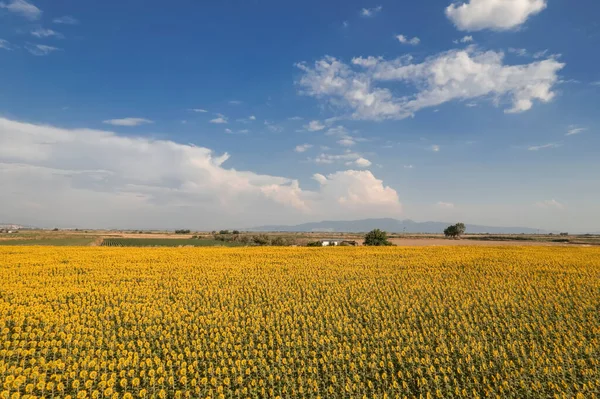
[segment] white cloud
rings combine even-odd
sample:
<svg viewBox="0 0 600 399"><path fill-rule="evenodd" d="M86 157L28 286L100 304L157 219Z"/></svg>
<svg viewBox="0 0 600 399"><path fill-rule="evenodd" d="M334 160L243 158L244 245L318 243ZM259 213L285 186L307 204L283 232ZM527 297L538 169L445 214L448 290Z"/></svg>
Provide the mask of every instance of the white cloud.
<svg viewBox="0 0 600 399"><path fill-rule="evenodd" d="M0 49L11 50L11 46L9 42L7 40L1 39L0 40Z"/></svg>
<svg viewBox="0 0 600 399"><path fill-rule="evenodd" d="M32 4L24 0L12 0L7 3L5 2L0 2L0 9L2 8L6 9L11 12L18 14L28 19L33 20L38 20L41 16L42 12L39 8Z"/></svg>
<svg viewBox="0 0 600 399"><path fill-rule="evenodd" d="M565 135L568 136L575 135L584 132L588 130L588 128L573 126L571 126Z"/></svg>
<svg viewBox="0 0 600 399"><path fill-rule="evenodd" d="M242 227L279 222L292 222L329 217L343 218L351 211L355 217L378 217L399 215L401 207L396 191L386 186L369 171L342 171L318 178L319 189L312 191L302 189L297 180L285 177L266 175L224 167L228 154L217 155L210 149L168 141L118 135L112 132L86 129L65 129L19 122L0 118L0 187L9 187L0 197L0 219L11 217L27 224L110 228L172 228L184 225L196 229L211 229L233 224ZM31 201L36 201L35 207L30 206Z"/></svg>
<svg viewBox="0 0 600 399"><path fill-rule="evenodd" d="M372 8L363 8L361 11L361 16L366 17L371 17L378 13L382 10L382 6L380 4L379 6Z"/></svg>
<svg viewBox="0 0 600 399"><path fill-rule="evenodd" d="M137 126L145 124L149 124L154 123L153 121L148 119L143 118L127 117L129 118L116 119L104 120L103 122L104 124L108 124L116 126L125 126L130 127Z"/></svg>
<svg viewBox="0 0 600 399"><path fill-rule="evenodd" d="M288 120L293 121L299 121L304 119L304 118L297 116L292 117L288 118Z"/></svg>
<svg viewBox="0 0 600 399"><path fill-rule="evenodd" d="M522 57L528 56L528 52L526 49L522 48L514 48L510 47L512 48L508 48L508 52L511 53L515 54Z"/></svg>
<svg viewBox="0 0 600 399"><path fill-rule="evenodd" d="M231 105L238 105L242 104L242 101L236 100L230 100L228 103Z"/></svg>
<svg viewBox="0 0 600 399"><path fill-rule="evenodd" d="M204 109L196 108L192 109L190 109L190 111L198 113L207 113L208 111Z"/></svg>
<svg viewBox="0 0 600 399"><path fill-rule="evenodd" d="M407 169L412 169L415 167L411 164L407 165L404 165L404 168Z"/></svg>
<svg viewBox="0 0 600 399"><path fill-rule="evenodd" d="M440 146L438 145L431 145L429 148L430 151L435 152L439 152L440 150Z"/></svg>
<svg viewBox="0 0 600 399"><path fill-rule="evenodd" d="M328 197L335 197L338 205L346 209L355 209L358 211L362 209L366 206L370 208L372 212L376 212L377 207L380 207L387 212L399 214L402 209L396 191L389 187L384 186L382 181L375 178L370 171L364 171L348 170L331 174L326 177L320 174L316 174L312 177L321 184L321 192Z"/></svg>
<svg viewBox="0 0 600 399"><path fill-rule="evenodd" d="M532 146L528 147L528 150L531 151L538 151L542 149L557 148L561 146L561 144L557 143L548 143L548 144Z"/></svg>
<svg viewBox="0 0 600 399"><path fill-rule="evenodd" d="M313 132L315 131L319 131L325 129L325 125L323 125L320 121L316 120L312 120L314 121L310 121L309 124L308 124L304 126L306 130Z"/></svg>
<svg viewBox="0 0 600 399"><path fill-rule="evenodd" d="M264 124L271 132L276 133L280 133L284 131L284 129L282 126L278 125L271 121L265 119Z"/></svg>
<svg viewBox="0 0 600 399"><path fill-rule="evenodd" d="M75 25L79 24L79 22L76 18L66 15L68 16L64 16L53 19L53 22L57 24Z"/></svg>
<svg viewBox="0 0 600 399"><path fill-rule="evenodd" d="M313 145L309 144L303 144L295 147L294 151L298 153L302 153L307 151L309 149L313 147Z"/></svg>
<svg viewBox="0 0 600 399"><path fill-rule="evenodd" d="M354 161L346 162L346 165L349 166L356 166L362 168L366 168L372 165L371 161L368 160L368 159L361 157Z"/></svg>
<svg viewBox="0 0 600 399"><path fill-rule="evenodd" d="M439 201L436 205L438 208L445 209L454 209L455 207L456 206L452 203Z"/></svg>
<svg viewBox="0 0 600 399"><path fill-rule="evenodd" d="M418 37L409 38L401 34L399 35L397 35L396 38L399 42L403 44L416 45L420 44L420 40L421 41Z"/></svg>
<svg viewBox="0 0 600 399"><path fill-rule="evenodd" d="M539 59L545 57L547 54L549 50L547 49L545 50L539 51L533 54L533 58L535 59Z"/></svg>
<svg viewBox="0 0 600 399"><path fill-rule="evenodd" d="M25 47L32 55L39 56L44 56L48 55L53 52L60 50L59 48L51 46L38 44L32 45L34 44L26 44Z"/></svg>
<svg viewBox="0 0 600 399"><path fill-rule="evenodd" d="M62 34L51 29L37 28L30 32L32 36L39 38L45 38L49 37L64 38Z"/></svg>
<svg viewBox="0 0 600 399"><path fill-rule="evenodd" d="M252 121L256 120L256 117L253 115L251 115L248 119Z"/></svg>
<svg viewBox="0 0 600 399"><path fill-rule="evenodd" d="M348 147L353 146L357 143L356 142L352 137L346 137L337 141L338 144L342 146Z"/></svg>
<svg viewBox="0 0 600 399"><path fill-rule="evenodd" d="M469 36L464 36L463 38L456 40L452 41L456 44L461 43L465 44L466 43L470 43L474 42L474 40L473 36L467 35Z"/></svg>
<svg viewBox="0 0 600 399"><path fill-rule="evenodd" d="M554 98L553 86L558 80L557 72L566 65L553 58L522 65L505 65L503 61L504 53L491 51L481 52L472 47L448 51L429 58L421 63L414 63L409 55L389 61L374 57L353 59L353 65L359 66L357 70L335 58L327 56L315 63L314 68L304 63L296 65L304 72L297 84L301 87L301 93L323 100L336 107L352 110L351 118L367 120L402 119L413 115L423 108L434 107L453 100L488 98L499 104L507 101L511 104L505 113L515 113L529 110L535 101L548 102ZM392 84L397 83L403 87L414 85L416 91L412 94L395 97ZM387 87L378 87L377 83L385 83Z"/></svg>
<svg viewBox="0 0 600 399"><path fill-rule="evenodd" d="M536 206L543 209L558 209L560 210L565 209L565 205L559 202L554 199L550 200L547 200L536 202L535 205Z"/></svg>
<svg viewBox="0 0 600 399"><path fill-rule="evenodd" d="M332 154L322 153L312 160L317 164L332 164L340 162L344 163L348 166L355 166L363 168L371 165L371 162L363 157L361 154L348 150L347 149L345 153L339 154Z"/></svg>
<svg viewBox="0 0 600 399"><path fill-rule="evenodd" d="M468 3L461 2L457 2L447 7L445 11L446 15L455 25L459 30L468 31L477 31L485 29L500 30L506 30L515 28L525 23L528 18L540 12L546 8L546 0L468 0Z"/></svg>
<svg viewBox="0 0 600 399"><path fill-rule="evenodd" d="M234 132L230 129L228 128L227 128L223 130L226 131L224 132L230 134Z"/></svg>
<svg viewBox="0 0 600 399"><path fill-rule="evenodd" d="M595 81L590 83L592 84L590 85L599 86L600 86L600 81Z"/></svg>
<svg viewBox="0 0 600 399"><path fill-rule="evenodd" d="M343 21L342 24L343 27L346 28L349 26L349 22L347 21Z"/></svg>
<svg viewBox="0 0 600 399"><path fill-rule="evenodd" d="M228 123L228 119L225 115L221 114L216 114L217 116L217 118L212 119L208 122L210 123L215 124L226 124Z"/></svg>

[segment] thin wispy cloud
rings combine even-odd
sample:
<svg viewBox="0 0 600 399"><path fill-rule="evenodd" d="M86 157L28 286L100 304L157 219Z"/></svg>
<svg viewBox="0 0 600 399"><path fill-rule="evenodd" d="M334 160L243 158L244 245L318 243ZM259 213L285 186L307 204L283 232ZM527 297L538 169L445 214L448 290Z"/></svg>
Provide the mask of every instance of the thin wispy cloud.
<svg viewBox="0 0 600 399"><path fill-rule="evenodd" d="M409 38L406 36L401 34L396 36L396 39L402 44L412 45L416 45L420 44L421 40L417 37Z"/></svg>
<svg viewBox="0 0 600 399"><path fill-rule="evenodd" d="M80 24L79 23L79 22L76 18L66 15L68 16L64 16L57 18L53 19L53 22L57 24L74 25Z"/></svg>
<svg viewBox="0 0 600 399"><path fill-rule="evenodd" d="M304 119L304 118L297 116L292 117L288 118L288 120L293 121L299 121Z"/></svg>
<svg viewBox="0 0 600 399"><path fill-rule="evenodd" d="M39 8L32 4L24 0L13 0L8 2L0 2L0 9L5 9L11 12L31 20L36 20L40 18L42 14L42 12Z"/></svg>
<svg viewBox="0 0 600 399"><path fill-rule="evenodd" d="M309 149L313 147L313 145L309 144L303 144L295 147L294 151L298 153L303 153L307 151Z"/></svg>
<svg viewBox="0 0 600 399"><path fill-rule="evenodd" d="M590 83L592 84L590 85L599 86L600 86L600 81L595 81Z"/></svg>
<svg viewBox="0 0 600 399"><path fill-rule="evenodd" d="M435 205L439 208L444 209L454 209L455 207L456 206L452 203L440 201Z"/></svg>
<svg viewBox="0 0 600 399"><path fill-rule="evenodd" d="M303 127L307 130L312 132L319 131L325 129L325 125L321 123L321 122L317 120L312 120L314 121L311 121L306 125Z"/></svg>
<svg viewBox="0 0 600 399"><path fill-rule="evenodd" d="M242 104L242 101L236 100L231 100L227 102L231 105L238 105Z"/></svg>
<svg viewBox="0 0 600 399"><path fill-rule="evenodd" d="M204 109L196 108L192 108L194 109L190 109L190 111L198 113L207 113L208 111Z"/></svg>
<svg viewBox="0 0 600 399"><path fill-rule="evenodd" d="M10 43L6 40L2 39L0 39L0 49L8 50L12 50Z"/></svg>
<svg viewBox="0 0 600 399"><path fill-rule="evenodd" d="M546 209L554 209L561 210L566 208L567 207L563 204L559 202L554 199L550 199L552 200L547 200L536 202L534 205L539 208Z"/></svg>
<svg viewBox="0 0 600 399"><path fill-rule="evenodd" d="M588 128L583 127L571 126L565 135L565 136L569 136L578 134L584 132L588 130Z"/></svg>
<svg viewBox="0 0 600 399"><path fill-rule="evenodd" d="M464 36L463 38L459 39L453 41L453 43L457 44L461 43L466 44L466 43L470 43L474 42L474 40L473 36L467 35L469 36Z"/></svg>
<svg viewBox="0 0 600 399"><path fill-rule="evenodd" d="M39 56L46 56L56 51L62 50L59 48L55 47L46 45L38 44L26 44L25 46L26 50L30 52L32 55Z"/></svg>
<svg viewBox="0 0 600 399"><path fill-rule="evenodd" d="M431 145L429 148L430 151L435 152L439 152L441 148L440 147L439 145Z"/></svg>
<svg viewBox="0 0 600 399"><path fill-rule="evenodd" d="M284 129L282 126L278 125L271 121L267 120L265 120L264 123L268 130L274 133L280 133L284 131Z"/></svg>
<svg viewBox="0 0 600 399"><path fill-rule="evenodd" d="M115 126L132 127L146 124L150 124L154 123L153 121L145 118L127 117L129 118L114 119L104 120L103 123Z"/></svg>
<svg viewBox="0 0 600 399"><path fill-rule="evenodd" d="M531 151L537 151L545 149L556 148L560 147L562 145L558 143L546 143L548 144L541 145L537 145L528 147L528 150Z"/></svg>
<svg viewBox="0 0 600 399"><path fill-rule="evenodd" d="M380 4L379 6L372 8L363 8L361 11L361 16L366 17L371 17L382 11L382 7Z"/></svg>
<svg viewBox="0 0 600 399"><path fill-rule="evenodd" d="M408 165L407 165L402 166L406 169L414 169L414 165L410 164Z"/></svg>
<svg viewBox="0 0 600 399"><path fill-rule="evenodd" d="M51 29L37 28L30 32L32 36L39 38L46 38L51 37L60 38L64 38L64 35Z"/></svg>

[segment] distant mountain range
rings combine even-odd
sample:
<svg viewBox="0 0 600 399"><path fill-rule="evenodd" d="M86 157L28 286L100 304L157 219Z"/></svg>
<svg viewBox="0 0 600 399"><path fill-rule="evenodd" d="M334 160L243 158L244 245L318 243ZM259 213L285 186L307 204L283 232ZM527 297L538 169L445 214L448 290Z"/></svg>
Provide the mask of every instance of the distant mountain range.
<svg viewBox="0 0 600 399"><path fill-rule="evenodd" d="M288 226L282 225L273 225L263 226L247 229L249 231L272 232L347 232L351 233L360 232L367 232L377 228L392 233L443 233L443 230L452 223L442 222L416 222L409 219L404 220L400 220L389 218L383 218L379 219L366 219L351 221L325 221ZM466 233L512 234L525 234L548 233L548 231L524 227L498 227L466 224Z"/></svg>

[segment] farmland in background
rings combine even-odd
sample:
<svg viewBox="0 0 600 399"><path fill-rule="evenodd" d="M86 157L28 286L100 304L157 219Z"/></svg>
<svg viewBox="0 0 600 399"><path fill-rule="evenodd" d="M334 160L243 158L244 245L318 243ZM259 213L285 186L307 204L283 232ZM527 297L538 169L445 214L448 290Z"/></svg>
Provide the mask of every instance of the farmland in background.
<svg viewBox="0 0 600 399"><path fill-rule="evenodd" d="M196 247L219 246L234 247L243 245L233 242L225 242L212 239L198 239L158 238L105 238L101 245L111 247L185 247L187 246Z"/></svg>

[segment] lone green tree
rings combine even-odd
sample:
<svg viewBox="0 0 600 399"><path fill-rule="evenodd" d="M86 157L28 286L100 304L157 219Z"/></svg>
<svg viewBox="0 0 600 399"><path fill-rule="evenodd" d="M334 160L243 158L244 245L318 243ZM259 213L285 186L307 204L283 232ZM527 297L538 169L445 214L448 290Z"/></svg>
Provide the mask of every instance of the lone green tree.
<svg viewBox="0 0 600 399"><path fill-rule="evenodd" d="M379 229L374 229L365 235L364 244L366 246L390 246L393 244L388 241L387 234L386 232Z"/></svg>
<svg viewBox="0 0 600 399"><path fill-rule="evenodd" d="M455 224L447 227L444 231L444 235L447 237L454 238L458 238L465 233L466 229L466 226L462 223L457 223Z"/></svg>

